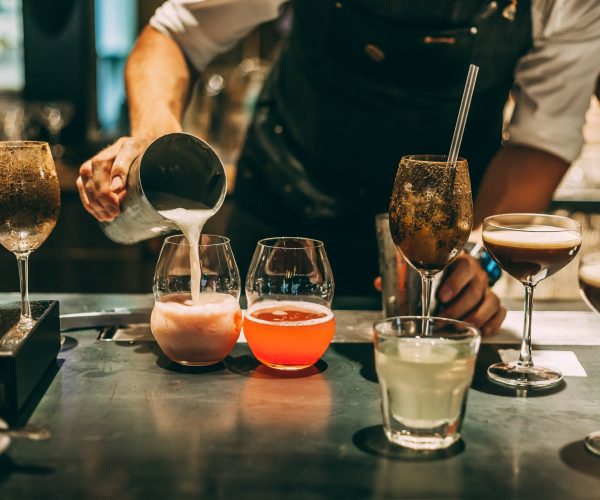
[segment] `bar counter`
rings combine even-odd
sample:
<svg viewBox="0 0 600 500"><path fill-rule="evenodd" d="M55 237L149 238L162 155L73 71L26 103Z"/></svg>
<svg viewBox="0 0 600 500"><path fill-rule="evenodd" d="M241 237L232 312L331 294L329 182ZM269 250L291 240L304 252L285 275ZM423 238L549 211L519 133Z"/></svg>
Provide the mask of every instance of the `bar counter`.
<svg viewBox="0 0 600 500"><path fill-rule="evenodd" d="M257 363L245 343L238 343L224 363L208 368L183 368L168 361L153 341L98 341L98 329L69 331L55 366L49 370L23 423L49 426L53 438L44 442L14 441L0 459L0 498L332 498L598 498L600 487L600 458L584 450L583 439L587 433L600 429L600 345L562 345L553 349L574 351L588 377L566 377L566 383L555 390L518 396L488 382L484 371L497 357L498 344L482 344L462 432L463 441L446 452L417 456L389 446L383 434L369 325L381 316L379 311L336 311L337 328L334 342L317 366L295 374L275 374ZM61 314L119 307L146 307L152 304L151 296L110 296L60 295ZM600 322L579 303L550 305L570 312L572 328L592 328ZM0 294L0 302L18 299L15 294Z"/></svg>

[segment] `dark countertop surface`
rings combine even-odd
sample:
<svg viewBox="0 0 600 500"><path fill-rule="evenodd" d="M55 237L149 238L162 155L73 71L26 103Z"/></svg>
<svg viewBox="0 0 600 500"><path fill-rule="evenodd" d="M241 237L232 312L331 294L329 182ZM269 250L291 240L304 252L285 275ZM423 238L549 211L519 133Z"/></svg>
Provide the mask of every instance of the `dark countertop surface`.
<svg viewBox="0 0 600 500"><path fill-rule="evenodd" d="M598 498L600 490L600 459L585 451L582 440L587 433L600 429L600 346L559 346L575 352L589 377L567 377L565 385L549 393L519 397L486 381L486 367L498 358L496 344L483 344L462 430L464 445L444 454L419 459L390 447L383 436L371 345L367 342L333 343L317 366L296 374L277 374L257 364L246 344L239 343L225 362L210 368L183 368L168 361L154 342L98 342L98 330L70 331L55 367L48 372L28 422L49 426L54 436L47 442L14 441L0 460L0 498L332 498ZM71 296L60 296L63 313L119 306L142 307L152 303L148 296ZM337 311L338 325L349 325L379 316L377 312ZM580 305L555 304L556 309L581 309ZM4 294L0 300L8 300L16 296Z"/></svg>

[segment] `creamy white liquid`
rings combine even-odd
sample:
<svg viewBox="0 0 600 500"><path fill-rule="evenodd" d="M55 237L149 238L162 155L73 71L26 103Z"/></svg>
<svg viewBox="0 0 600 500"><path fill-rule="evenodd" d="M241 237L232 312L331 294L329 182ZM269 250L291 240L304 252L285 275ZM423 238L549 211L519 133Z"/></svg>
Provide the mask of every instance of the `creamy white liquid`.
<svg viewBox="0 0 600 500"><path fill-rule="evenodd" d="M200 295L199 304L193 305L187 300L183 303L175 301L156 302L151 315L151 329L163 352L171 359L179 363L197 365L217 363L229 354L238 339L242 325L242 315L238 300L230 294L215 292L205 292Z"/></svg>
<svg viewBox="0 0 600 500"><path fill-rule="evenodd" d="M428 429L458 421L461 413L464 398L472 379L476 355L467 349L444 344L443 340L433 341L422 339L418 342L401 345L395 342L383 342L375 352L377 373L382 389L384 407L390 416L407 427Z"/></svg>
<svg viewBox="0 0 600 500"><path fill-rule="evenodd" d="M186 238L190 247L191 290L192 301L194 305L200 305L201 271L201 266L198 247L202 230L205 224L216 212L214 209L196 209L190 210L182 208L159 211L162 216L176 224L180 229Z"/></svg>
<svg viewBox="0 0 600 500"><path fill-rule="evenodd" d="M519 227L518 230L484 230L483 235L483 240L492 244L522 248L542 248L555 249L570 248L581 244L582 237L578 232L569 230L557 230L557 227L541 225Z"/></svg>
<svg viewBox="0 0 600 500"><path fill-rule="evenodd" d="M582 265L579 271L579 279L590 286L592 286L600 288L600 262L596 262Z"/></svg>

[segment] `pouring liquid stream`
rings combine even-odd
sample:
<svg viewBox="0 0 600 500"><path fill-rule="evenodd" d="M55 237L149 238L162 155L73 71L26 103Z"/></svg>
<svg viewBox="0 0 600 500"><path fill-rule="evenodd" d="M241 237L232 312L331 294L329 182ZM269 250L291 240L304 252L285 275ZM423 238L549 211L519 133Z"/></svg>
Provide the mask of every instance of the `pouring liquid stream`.
<svg viewBox="0 0 600 500"><path fill-rule="evenodd" d="M193 305L200 305L200 299L202 270L198 247L202 230L208 219L214 215L217 210L205 208L195 208L191 209L179 208L163 210L158 211L162 216L176 224L182 232L186 238L190 247L191 290L192 301Z"/></svg>

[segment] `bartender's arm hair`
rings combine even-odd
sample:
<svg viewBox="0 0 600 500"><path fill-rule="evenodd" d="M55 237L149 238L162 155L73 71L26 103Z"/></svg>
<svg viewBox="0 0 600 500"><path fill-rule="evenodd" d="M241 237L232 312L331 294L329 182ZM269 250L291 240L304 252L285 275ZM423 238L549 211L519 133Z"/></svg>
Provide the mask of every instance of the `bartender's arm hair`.
<svg viewBox="0 0 600 500"><path fill-rule="evenodd" d="M555 190L569 167L569 163L555 155L538 149L522 145L510 144L502 147L492 160L484 176L479 192L475 201L474 214L474 228L479 227L487 216L500 213L519 212L537 213L546 211L551 201Z"/></svg>
<svg viewBox="0 0 600 500"><path fill-rule="evenodd" d="M182 117L189 97L192 83L199 74L192 70L179 46L168 36L147 25L140 35L127 61L125 72L125 78L130 117L131 135L137 137L153 138L169 132L181 132Z"/></svg>

